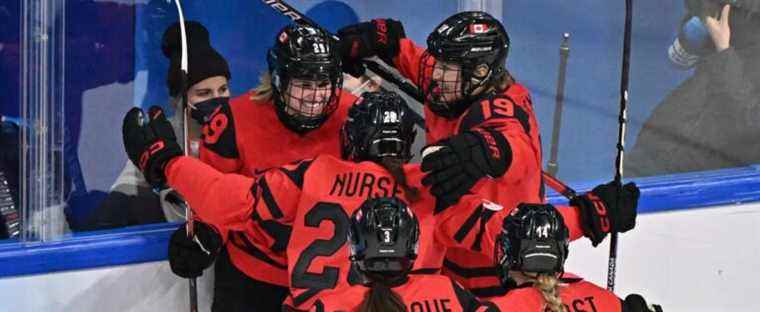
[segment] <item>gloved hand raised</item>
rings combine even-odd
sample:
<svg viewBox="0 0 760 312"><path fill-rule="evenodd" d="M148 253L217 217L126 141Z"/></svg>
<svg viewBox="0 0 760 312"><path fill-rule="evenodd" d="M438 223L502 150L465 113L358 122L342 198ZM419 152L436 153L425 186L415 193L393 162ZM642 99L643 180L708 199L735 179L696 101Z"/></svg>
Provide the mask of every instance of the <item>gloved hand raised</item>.
<svg viewBox="0 0 760 312"><path fill-rule="evenodd" d="M363 67L360 62L362 58L377 56L389 65L393 66L393 59L400 52L399 40L406 37L403 26L399 21L391 19L375 19L371 21L359 23L347 26L339 30L337 35L340 39L339 46L340 54L342 59L344 72L348 73L355 77L363 76Z"/></svg>
<svg viewBox="0 0 760 312"><path fill-rule="evenodd" d="M129 158L142 172L149 183L155 187L161 187L166 181L164 170L169 161L174 158L183 155L183 151L178 143L172 127L161 108L157 106L152 106L147 117L140 108L132 108L125 116L122 130L124 146Z"/></svg>
<svg viewBox="0 0 760 312"><path fill-rule="evenodd" d="M592 242L593 246L596 246L606 237L607 233L614 232L620 233L629 231L635 227L638 201L640 194L639 188L632 182L628 183L621 187L618 183L612 182L595 187L591 192L577 197L569 202L574 206L580 209L582 226L584 229L584 235L588 237Z"/></svg>

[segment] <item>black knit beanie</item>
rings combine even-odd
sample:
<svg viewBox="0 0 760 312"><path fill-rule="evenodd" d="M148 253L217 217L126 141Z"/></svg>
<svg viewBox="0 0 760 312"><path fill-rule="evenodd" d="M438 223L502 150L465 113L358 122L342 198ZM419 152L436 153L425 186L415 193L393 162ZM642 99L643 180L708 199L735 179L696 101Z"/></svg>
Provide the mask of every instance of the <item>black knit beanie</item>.
<svg viewBox="0 0 760 312"><path fill-rule="evenodd" d="M214 76L223 76L230 80L231 77L228 63L210 44L210 38L208 30L201 24L195 21L185 21L185 28L187 33L188 47L188 88L201 81ZM181 44L180 29L180 24L177 22L167 28L163 35L161 47L164 55L171 61L167 75L167 86L169 90L169 94L174 97L178 96L181 92L180 87Z"/></svg>

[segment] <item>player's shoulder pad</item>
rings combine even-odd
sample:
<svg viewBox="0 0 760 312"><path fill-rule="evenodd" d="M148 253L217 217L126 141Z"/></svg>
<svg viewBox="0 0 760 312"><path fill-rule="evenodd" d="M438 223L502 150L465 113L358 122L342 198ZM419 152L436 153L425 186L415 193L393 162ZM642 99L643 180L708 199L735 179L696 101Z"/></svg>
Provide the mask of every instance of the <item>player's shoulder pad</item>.
<svg viewBox="0 0 760 312"><path fill-rule="evenodd" d="M526 134L529 134L531 130L529 112L525 109L523 105L519 105L512 97L506 94L496 94L480 100L472 104L462 117L458 131L460 133L471 129L486 122L501 119L516 119L521 125Z"/></svg>

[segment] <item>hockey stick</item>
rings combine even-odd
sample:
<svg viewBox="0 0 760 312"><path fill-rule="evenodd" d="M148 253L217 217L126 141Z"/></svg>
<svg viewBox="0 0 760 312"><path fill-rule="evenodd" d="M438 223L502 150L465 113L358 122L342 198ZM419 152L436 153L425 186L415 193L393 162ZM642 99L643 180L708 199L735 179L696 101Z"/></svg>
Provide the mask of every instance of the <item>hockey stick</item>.
<svg viewBox="0 0 760 312"><path fill-rule="evenodd" d="M561 42L559 50L560 54L560 63L558 73L557 89L556 92L554 116L551 142L550 159L547 165L547 172L553 176L557 174L558 170L558 165L557 161L558 155L558 147L561 124L561 120L563 108L564 92L568 57L570 52L569 43L570 33L564 33L562 42Z"/></svg>
<svg viewBox="0 0 760 312"><path fill-rule="evenodd" d="M562 195L569 200L571 200L577 197L577 192L573 189L549 173L543 171L542 174L545 184Z"/></svg>
<svg viewBox="0 0 760 312"><path fill-rule="evenodd" d="M189 153L188 119L187 115L188 103L187 95L188 63L188 58L187 35L185 27L185 22L180 0L175 0L179 18L180 28L181 48L180 79L181 103L183 118L183 152L186 157ZM197 287L197 278L189 278L189 303L191 312L198 312ZM185 204L186 229L188 238L193 237L193 227L192 210Z"/></svg>
<svg viewBox="0 0 760 312"><path fill-rule="evenodd" d="M422 104L424 103L424 97L417 87L405 78L389 70L375 61L364 59L363 63L365 67L376 75L396 86L403 92L417 101ZM317 23L282 0L262 0L263 3L269 6L281 14L289 18L295 22L299 22L318 29L332 36L334 40L338 41L340 40L337 36L321 26ZM414 113L419 118L415 118L415 123L424 129L424 118L415 112Z"/></svg>
<svg viewBox="0 0 760 312"><path fill-rule="evenodd" d="M627 109L629 98L629 81L630 59L632 20L632 0L626 0L626 8L622 65L620 92L620 107L618 125L618 139L617 143L616 170L614 181L620 188L620 192L622 192L622 184L624 153L624 145L625 129L627 117ZM607 289L614 292L615 283L618 236L616 232L611 233L608 269ZM618 206L621 199L621 195L619 192L617 198Z"/></svg>

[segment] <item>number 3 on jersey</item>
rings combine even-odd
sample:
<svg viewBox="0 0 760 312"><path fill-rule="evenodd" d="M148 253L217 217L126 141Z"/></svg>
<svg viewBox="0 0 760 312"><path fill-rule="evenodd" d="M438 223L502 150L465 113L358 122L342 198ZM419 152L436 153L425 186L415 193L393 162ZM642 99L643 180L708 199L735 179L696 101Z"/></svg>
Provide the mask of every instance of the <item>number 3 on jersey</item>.
<svg viewBox="0 0 760 312"><path fill-rule="evenodd" d="M323 221L333 222L334 230L333 236L328 239L316 239L302 251L297 261L293 270L291 279L292 287L316 290L331 289L336 286L340 275L339 268L328 266L324 266L322 273L314 273L308 272L308 268L316 257L329 257L336 253L346 242L350 223L349 217L341 205L335 203L319 202L304 216L305 227L319 228Z"/></svg>
<svg viewBox="0 0 760 312"><path fill-rule="evenodd" d="M483 113L484 120L488 120L496 115L503 117L514 117L514 104L511 100L504 98L495 98L491 99L487 99L480 102Z"/></svg>

